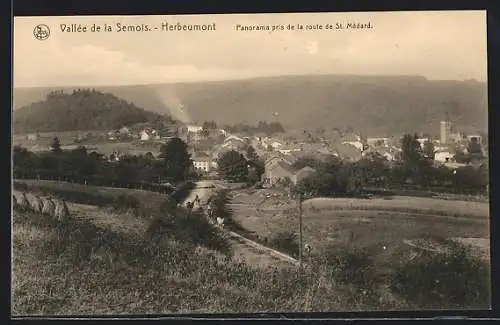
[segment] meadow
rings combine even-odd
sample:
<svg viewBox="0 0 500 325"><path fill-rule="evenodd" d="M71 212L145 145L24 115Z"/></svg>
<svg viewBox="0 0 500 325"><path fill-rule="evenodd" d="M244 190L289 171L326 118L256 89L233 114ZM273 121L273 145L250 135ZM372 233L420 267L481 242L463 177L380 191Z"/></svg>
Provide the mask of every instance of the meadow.
<svg viewBox="0 0 500 325"><path fill-rule="evenodd" d="M489 261L489 206L485 203L465 201L453 201L416 197L395 197L389 198L360 199L354 198L317 198L304 201L302 205L303 213L303 241L313 247L313 251L320 254L333 248L344 249L360 248L371 251L380 270L392 271L402 252L410 250L405 243L409 240L422 239L431 242L439 238L458 240L470 246L481 256ZM233 202L234 218L244 228L261 238L270 238L282 233L299 233L299 221L297 203L288 199L283 193L268 190L254 191L243 191L234 196Z"/></svg>
<svg viewBox="0 0 500 325"><path fill-rule="evenodd" d="M21 146L33 152L45 151L49 151L54 137L58 138L61 144L62 150L71 150L81 145L86 146L89 151L96 151L105 155L109 155L115 152L126 153L133 155L145 154L149 151L155 155L159 154L161 144L161 140L153 141L141 141L137 140L125 141L119 141L113 142L106 140L106 132L102 131L87 131L95 136L95 139L85 141L81 143L76 143L75 138L88 132L67 131L69 132L48 132L40 133L38 139L34 140L28 140L26 135L13 135L13 146Z"/></svg>
<svg viewBox="0 0 500 325"><path fill-rule="evenodd" d="M429 254L411 258L410 248L400 247L399 260L392 273L378 279L368 255L351 247L343 247L344 251L335 253L335 259L311 260L304 270L277 264L262 268L235 258L235 251L224 234L217 231L197 214L187 215L185 210L165 206L165 197L154 193L49 182L37 184L27 182L28 190L46 195L55 194L69 201L71 216L66 222L59 222L50 217L17 211L13 212L13 272L12 315L69 314L74 315L164 313L237 313L386 310L459 307L466 308L487 308L489 304L489 281L487 264L469 255L459 245L452 255L441 256ZM146 213L130 214L113 206L112 202L123 195L135 198L141 207L148 205L156 209ZM414 289L415 283L403 277L410 273L420 284ZM444 284L429 291L436 280ZM23 185L15 185L19 190ZM82 193L80 198L74 193ZM354 273L363 277L353 277Z"/></svg>

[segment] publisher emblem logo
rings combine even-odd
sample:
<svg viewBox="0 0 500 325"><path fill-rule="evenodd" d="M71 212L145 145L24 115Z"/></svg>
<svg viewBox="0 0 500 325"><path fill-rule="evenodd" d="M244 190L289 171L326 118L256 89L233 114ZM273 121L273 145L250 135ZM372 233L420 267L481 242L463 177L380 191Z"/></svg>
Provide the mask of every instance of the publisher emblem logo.
<svg viewBox="0 0 500 325"><path fill-rule="evenodd" d="M35 26L33 33L35 38L39 40L45 40L49 38L50 34L50 29L47 25L43 24L38 24L40 25Z"/></svg>

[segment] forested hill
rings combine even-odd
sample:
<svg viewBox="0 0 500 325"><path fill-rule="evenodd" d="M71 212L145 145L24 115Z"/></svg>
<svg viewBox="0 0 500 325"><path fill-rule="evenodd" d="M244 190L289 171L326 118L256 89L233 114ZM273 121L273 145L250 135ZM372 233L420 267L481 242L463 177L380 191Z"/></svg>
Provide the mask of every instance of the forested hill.
<svg viewBox="0 0 500 325"><path fill-rule="evenodd" d="M132 103L119 98L112 94L88 89L78 89L68 93L61 91L53 91L47 94L45 99L20 108L14 111L14 133L47 132L57 132L79 130L106 130L115 129L140 123L164 121L170 123L173 119L168 115L163 115L145 110Z"/></svg>

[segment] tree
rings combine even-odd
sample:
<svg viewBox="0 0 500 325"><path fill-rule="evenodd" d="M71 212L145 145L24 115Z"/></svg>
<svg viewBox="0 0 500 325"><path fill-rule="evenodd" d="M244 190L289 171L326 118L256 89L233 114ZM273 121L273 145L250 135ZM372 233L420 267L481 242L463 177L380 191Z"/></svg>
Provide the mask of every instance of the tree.
<svg viewBox="0 0 500 325"><path fill-rule="evenodd" d="M424 142L423 154L425 158L431 161L433 161L435 157L435 148L433 142L432 142L429 140L428 140Z"/></svg>
<svg viewBox="0 0 500 325"><path fill-rule="evenodd" d="M238 230L239 226L236 222L233 217L234 214L232 210L229 206L231 200L230 193L228 189L221 189L216 192L210 199L211 203L211 215L213 219L219 218L223 218L225 227L227 227L232 230Z"/></svg>
<svg viewBox="0 0 500 325"><path fill-rule="evenodd" d="M409 178L413 181L415 181L418 183L428 183L429 169L432 168L429 160L425 159L420 143L419 143L417 134L413 135L405 134L401 141L401 147L400 166L402 175L405 179Z"/></svg>
<svg viewBox="0 0 500 325"><path fill-rule="evenodd" d="M401 159L403 164L411 168L418 166L419 163L422 157L422 152L420 144L418 140L418 136L416 135L405 134L401 141Z"/></svg>
<svg viewBox="0 0 500 325"><path fill-rule="evenodd" d="M265 163L261 160L259 159L255 161L248 161L249 168L248 179L251 182L255 184L261 180L261 178L265 171Z"/></svg>
<svg viewBox="0 0 500 325"><path fill-rule="evenodd" d="M58 137L54 137L51 146L51 152L54 153L61 153L62 151L62 150L59 138Z"/></svg>
<svg viewBox="0 0 500 325"><path fill-rule="evenodd" d="M246 157L250 162L254 162L258 161L259 157L254 148L252 147L254 146L249 145L247 148L246 153Z"/></svg>
<svg viewBox="0 0 500 325"><path fill-rule="evenodd" d="M189 171L192 165L191 155L188 152L188 146L182 139L175 137L168 140L166 144L162 145L160 149L160 157L163 161L164 169L163 174L169 181L176 182L182 181L186 179Z"/></svg>
<svg viewBox="0 0 500 325"><path fill-rule="evenodd" d="M389 163L385 157L379 153L375 152L372 152L367 154L359 161L358 166L361 170L362 175L365 183L370 183L385 186L390 170Z"/></svg>
<svg viewBox="0 0 500 325"><path fill-rule="evenodd" d="M472 138L470 142L468 144L468 153L471 159L472 158L482 158L483 155L482 152L481 144L478 142L476 138Z"/></svg>
<svg viewBox="0 0 500 325"><path fill-rule="evenodd" d="M247 180L248 170L248 165L247 161L243 155L236 151L232 150L222 154L218 160L218 167L219 173L221 177L227 180L238 182Z"/></svg>
<svg viewBox="0 0 500 325"><path fill-rule="evenodd" d="M292 167L295 169L299 170L307 166L314 168L318 170L321 163L319 160L313 157L307 156L306 156L298 158L293 164Z"/></svg>

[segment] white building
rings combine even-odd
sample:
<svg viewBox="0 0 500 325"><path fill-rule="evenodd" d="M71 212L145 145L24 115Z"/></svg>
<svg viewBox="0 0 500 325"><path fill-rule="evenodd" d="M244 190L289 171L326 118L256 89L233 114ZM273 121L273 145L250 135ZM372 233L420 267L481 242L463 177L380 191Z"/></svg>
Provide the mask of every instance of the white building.
<svg viewBox="0 0 500 325"><path fill-rule="evenodd" d="M38 134L34 133L36 134L28 134L27 136L27 140L30 141L34 141L38 140Z"/></svg>
<svg viewBox="0 0 500 325"><path fill-rule="evenodd" d="M271 144L271 146L274 150L278 150L282 148L283 144L277 141L273 141Z"/></svg>
<svg viewBox="0 0 500 325"><path fill-rule="evenodd" d="M358 150L363 151L364 147L364 144L360 141L345 141L343 142L342 143L342 144L346 144L351 145L358 149Z"/></svg>
<svg viewBox="0 0 500 325"><path fill-rule="evenodd" d="M279 149L278 151L283 154L288 154L292 152L299 152L303 150L300 148L292 148L290 149Z"/></svg>
<svg viewBox="0 0 500 325"><path fill-rule="evenodd" d="M150 135L149 134L146 130L142 130L140 136L141 141L148 141L150 139Z"/></svg>
<svg viewBox="0 0 500 325"><path fill-rule="evenodd" d="M425 141L426 142L430 140L427 138L418 138L417 140L419 143L422 149L424 148Z"/></svg>
<svg viewBox="0 0 500 325"><path fill-rule="evenodd" d="M214 166L213 162L210 156L201 154L198 154L197 156L193 158L193 165L196 170L196 171L201 172L201 171L206 172L210 172Z"/></svg>
<svg viewBox="0 0 500 325"><path fill-rule="evenodd" d="M202 126L194 125L187 125L186 128L188 133L198 133L202 131L203 129L203 127Z"/></svg>
<svg viewBox="0 0 500 325"><path fill-rule="evenodd" d="M469 135L467 136L467 140L470 142L474 140L478 142L476 143L482 143L482 137L479 135L475 134L473 135Z"/></svg>
<svg viewBox="0 0 500 325"><path fill-rule="evenodd" d="M443 163L450 162L454 159L454 154L448 151L440 151L435 153L435 161Z"/></svg>

